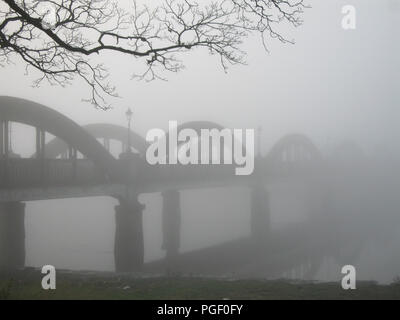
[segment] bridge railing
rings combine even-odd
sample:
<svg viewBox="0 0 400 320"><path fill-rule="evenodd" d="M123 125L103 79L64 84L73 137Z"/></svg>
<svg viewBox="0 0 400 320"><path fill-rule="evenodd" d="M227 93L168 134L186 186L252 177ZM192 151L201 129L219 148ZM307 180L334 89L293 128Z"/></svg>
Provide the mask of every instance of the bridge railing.
<svg viewBox="0 0 400 320"><path fill-rule="evenodd" d="M69 160L71 159L29 159L16 158L12 159L0 159L0 188L27 187L44 186L48 185L55 186L82 185L90 185L104 182L106 176L100 171L99 171L92 161L85 159Z"/></svg>

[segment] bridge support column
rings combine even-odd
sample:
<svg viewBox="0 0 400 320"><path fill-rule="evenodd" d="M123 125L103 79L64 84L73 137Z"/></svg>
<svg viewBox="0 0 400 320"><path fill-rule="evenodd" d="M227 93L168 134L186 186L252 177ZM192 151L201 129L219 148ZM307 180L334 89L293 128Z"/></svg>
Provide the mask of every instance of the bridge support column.
<svg viewBox="0 0 400 320"><path fill-rule="evenodd" d="M167 264L172 267L178 254L180 246L180 237L181 215L180 196L180 192L176 190L168 190L162 193L163 199L162 226L163 232L163 242L162 249L166 251L166 256Z"/></svg>
<svg viewBox="0 0 400 320"><path fill-rule="evenodd" d="M9 202L5 203L0 203L0 268L11 269L21 268L25 266L25 204L20 202Z"/></svg>
<svg viewBox="0 0 400 320"><path fill-rule="evenodd" d="M269 235L270 227L270 215L269 196L267 191L263 185L257 184L251 188L251 229L252 237L258 240L263 239Z"/></svg>
<svg viewBox="0 0 400 320"><path fill-rule="evenodd" d="M120 204L115 207L116 215L116 227L114 248L115 268L115 272L128 272L139 271L142 269L144 260L144 250L143 227L143 212L144 206L136 198L126 199L120 199Z"/></svg>

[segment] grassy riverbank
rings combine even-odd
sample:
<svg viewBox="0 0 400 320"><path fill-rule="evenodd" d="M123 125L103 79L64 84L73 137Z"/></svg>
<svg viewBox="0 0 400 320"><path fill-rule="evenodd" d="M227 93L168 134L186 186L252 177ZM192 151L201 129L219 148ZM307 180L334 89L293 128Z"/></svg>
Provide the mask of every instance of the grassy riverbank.
<svg viewBox="0 0 400 320"><path fill-rule="evenodd" d="M106 273L57 272L57 289L46 291L41 288L42 275L39 270L33 269L25 269L27 270L10 273L0 272L0 299L219 299L352 299L400 299L400 282L389 285L381 285L371 282L358 282L356 290L345 291L341 288L340 283L321 283L281 280L268 281L262 280L245 280L215 279L195 277L139 277Z"/></svg>

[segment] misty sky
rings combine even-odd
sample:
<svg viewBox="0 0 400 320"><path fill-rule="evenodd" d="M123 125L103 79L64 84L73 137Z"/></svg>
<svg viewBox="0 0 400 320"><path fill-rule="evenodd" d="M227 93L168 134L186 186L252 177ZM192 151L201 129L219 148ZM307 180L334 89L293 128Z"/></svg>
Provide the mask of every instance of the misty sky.
<svg viewBox="0 0 400 320"><path fill-rule="evenodd" d="M80 100L88 96L87 88L78 79L72 86L65 89L45 85L38 89L30 87L34 75L25 76L21 61L15 60L16 65L1 69L1 94L23 97L40 102L64 113L79 123L108 122L125 125L125 111L128 106L134 109L134 128L144 135L148 129L156 127L166 128L169 120L213 120L230 127L252 127L262 125L264 129L264 140L266 145L271 145L284 134L291 132L301 132L309 135L321 145L328 140L353 139L365 145L388 139L385 131L396 125L394 119L399 115L396 106L399 101L398 89L399 47L395 40L399 35L399 29L396 23L400 15L400 10L393 12L389 11L391 0L347 0L310 1L312 8L306 11L304 25L297 29L283 30L288 38L296 41L295 45L283 45L276 41L268 42L269 54L264 51L258 37L250 38L242 47L248 52L248 66L233 66L226 75L218 63L218 56L210 57L207 52L197 51L182 55L187 69L177 74L164 74L169 82L158 81L147 83L130 80L132 74L143 67L141 63L123 55L104 56L105 61L110 67L111 78L122 98L117 100L112 111L104 112L95 109ZM341 9L344 4L354 4L358 10L357 30L346 31L341 28Z"/></svg>
<svg viewBox="0 0 400 320"><path fill-rule="evenodd" d="M247 52L247 66L232 66L226 75L216 58L201 50L182 55L187 69L177 74L163 74L169 81L141 82L130 80L132 73L143 65L131 58L117 55L104 55L105 63L110 66L111 79L115 84L121 97L110 111L103 112L80 100L89 94L88 89L80 80L65 88L44 85L40 88L30 87L35 74L24 75L24 66L15 58L15 64L0 69L0 94L27 98L56 109L81 124L108 122L126 126L125 111L128 106L134 110L133 128L144 136L149 129L157 127L167 128L169 121L211 120L233 128L247 128L263 126L264 153L283 135L293 132L306 133L321 149L343 140L354 140L369 152L387 147L398 148L397 140L400 136L398 129L400 94L400 47L398 43L400 10L393 10L389 0L308 0L312 6L304 15L305 24L300 28L284 30L285 34L297 42L293 45L269 41L270 54L265 52L258 37L252 37L242 45ZM30 203L27 221L28 263L40 264L43 256L52 257L61 267L91 268L95 265L102 265L101 269L112 268L113 215L108 215L116 203L104 198L95 199L52 201ZM233 200L228 204L219 204L219 211L230 211L232 215L232 232L238 235L249 231L244 226L248 218L241 214L247 203ZM357 30L344 31L341 27L341 7L347 3L357 7ZM161 199L154 195L145 213L145 222L159 228ZM186 248L193 248L205 244L200 231L188 229L195 236L185 243ZM210 224L217 216L204 218L201 222L193 209L188 215L193 223ZM17 136L14 148L17 153L29 154L21 136ZM185 195L187 203L202 197L207 198L207 190L195 195L192 190ZM161 234L152 231L146 235L155 245L161 241ZM96 261L84 257L89 250L103 252ZM72 264L69 257L78 255L84 258L79 266ZM96 242L87 243L82 235L90 231ZM160 249L155 249L147 257L160 255ZM216 235L208 241L220 240Z"/></svg>

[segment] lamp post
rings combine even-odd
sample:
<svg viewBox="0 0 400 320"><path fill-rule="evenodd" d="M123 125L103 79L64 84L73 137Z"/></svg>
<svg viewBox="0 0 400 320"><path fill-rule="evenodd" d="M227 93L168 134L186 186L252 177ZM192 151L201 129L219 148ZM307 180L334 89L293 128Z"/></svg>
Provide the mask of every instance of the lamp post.
<svg viewBox="0 0 400 320"><path fill-rule="evenodd" d="M131 122L133 114L133 113L129 107L127 111L126 110L126 115L128 122L128 130L127 135L128 133L127 140L127 152L130 153L131 151Z"/></svg>

